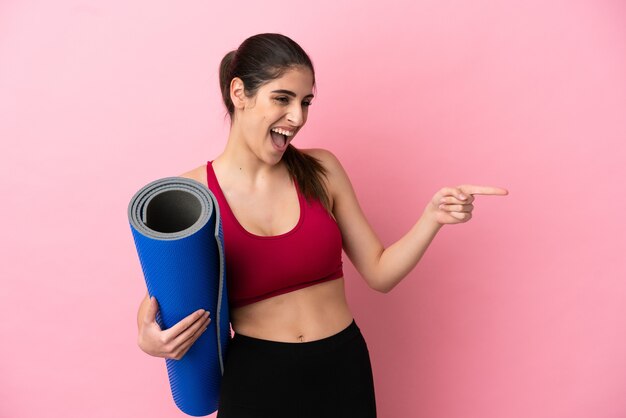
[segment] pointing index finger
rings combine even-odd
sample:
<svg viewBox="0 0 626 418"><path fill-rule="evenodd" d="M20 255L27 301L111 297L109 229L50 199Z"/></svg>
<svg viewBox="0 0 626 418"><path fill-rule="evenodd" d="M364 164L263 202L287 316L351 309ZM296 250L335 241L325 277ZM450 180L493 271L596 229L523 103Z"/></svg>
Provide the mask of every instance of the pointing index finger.
<svg viewBox="0 0 626 418"><path fill-rule="evenodd" d="M508 195L508 190L501 188L488 186L468 185L462 185L457 187L464 192L462 193L473 195Z"/></svg>

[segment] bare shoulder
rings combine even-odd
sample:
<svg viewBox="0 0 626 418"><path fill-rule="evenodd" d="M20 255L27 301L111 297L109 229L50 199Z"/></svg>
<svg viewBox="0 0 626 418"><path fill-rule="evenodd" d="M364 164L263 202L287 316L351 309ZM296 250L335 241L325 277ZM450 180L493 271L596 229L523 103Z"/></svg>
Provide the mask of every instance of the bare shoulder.
<svg viewBox="0 0 626 418"><path fill-rule="evenodd" d="M327 186L333 198L338 194L343 193L346 187L351 187L347 174L337 157L331 152L325 149L302 149L300 151L319 160L322 165L327 171Z"/></svg>
<svg viewBox="0 0 626 418"><path fill-rule="evenodd" d="M206 163L202 165L197 167L178 176L181 177L192 179L197 181L207 186L207 171L206 173L207 168Z"/></svg>
<svg viewBox="0 0 626 418"><path fill-rule="evenodd" d="M328 150L324 149L317 148L315 149L301 149L300 151L320 161L320 162L328 171L330 175L334 175L338 171L343 171L340 163L337 157L333 153Z"/></svg>

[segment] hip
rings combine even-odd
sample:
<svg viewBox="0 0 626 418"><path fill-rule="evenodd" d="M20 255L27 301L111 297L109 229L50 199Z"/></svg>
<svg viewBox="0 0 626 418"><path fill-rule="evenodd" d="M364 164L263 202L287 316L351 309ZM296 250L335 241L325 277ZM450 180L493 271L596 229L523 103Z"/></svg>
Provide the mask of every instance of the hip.
<svg viewBox="0 0 626 418"><path fill-rule="evenodd" d="M229 345L222 382L220 404L220 418L233 416L244 417L246 411L259 415L253 416L292 417L318 416L333 417L357 416L362 417L375 417L376 411L373 376L367 344L356 322L352 320L349 326L335 334L318 340L301 343L264 340L235 333ZM356 411L363 411L356 415L352 415Z"/></svg>

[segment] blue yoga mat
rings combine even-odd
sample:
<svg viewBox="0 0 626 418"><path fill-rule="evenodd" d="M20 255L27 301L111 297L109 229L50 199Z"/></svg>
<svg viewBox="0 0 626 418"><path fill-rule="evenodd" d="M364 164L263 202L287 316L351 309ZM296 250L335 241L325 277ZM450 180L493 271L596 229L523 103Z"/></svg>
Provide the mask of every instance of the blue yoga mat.
<svg viewBox="0 0 626 418"><path fill-rule="evenodd" d="M173 399L180 410L189 415L201 417L217 411L226 350L231 337L226 283L223 236L219 208L215 196L202 183L182 177L168 177L151 182L139 190L130 201L128 209L129 222L149 293L157 299L159 306L157 321L162 329L167 329L198 309L208 310L211 314L211 321L207 329L180 360L165 359Z"/></svg>

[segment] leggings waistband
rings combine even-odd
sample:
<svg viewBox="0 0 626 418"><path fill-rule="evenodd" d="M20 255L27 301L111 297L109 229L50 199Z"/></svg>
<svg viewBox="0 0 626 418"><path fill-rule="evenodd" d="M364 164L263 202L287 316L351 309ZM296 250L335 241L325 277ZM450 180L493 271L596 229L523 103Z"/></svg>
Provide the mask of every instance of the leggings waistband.
<svg viewBox="0 0 626 418"><path fill-rule="evenodd" d="M350 325L336 334L317 340L305 342L286 342L266 340L235 333L231 343L248 347L257 350L274 353L279 355L282 353L302 353L326 351L331 350L338 347L344 343L362 335L361 332L354 319L353 319Z"/></svg>

